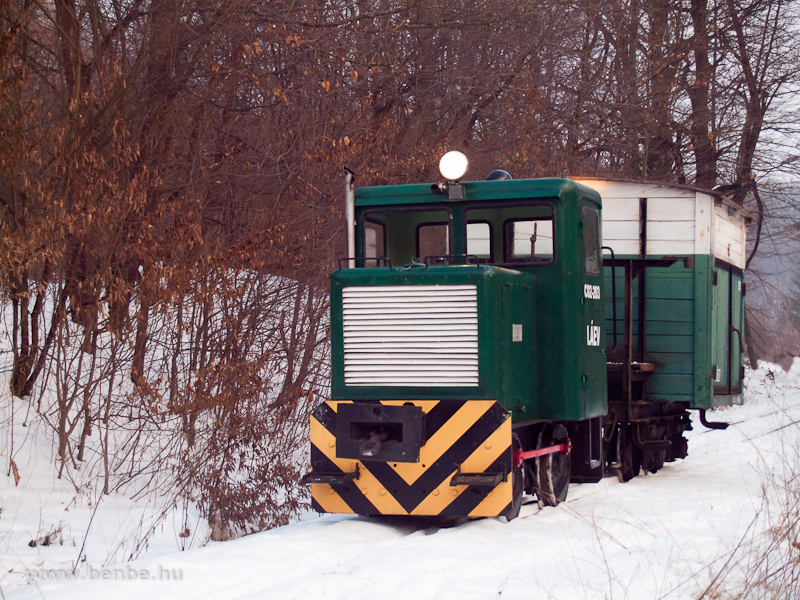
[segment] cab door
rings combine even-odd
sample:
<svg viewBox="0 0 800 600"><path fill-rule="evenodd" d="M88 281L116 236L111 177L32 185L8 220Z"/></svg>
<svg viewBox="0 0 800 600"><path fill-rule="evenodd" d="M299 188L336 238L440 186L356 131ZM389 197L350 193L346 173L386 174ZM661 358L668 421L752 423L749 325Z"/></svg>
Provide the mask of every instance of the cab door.
<svg viewBox="0 0 800 600"><path fill-rule="evenodd" d="M712 347L714 386L714 395L727 395L741 393L743 360L742 349L743 293L743 273L734 267L717 259L714 271L712 297Z"/></svg>
<svg viewBox="0 0 800 600"><path fill-rule="evenodd" d="M606 384L606 363L604 351L605 341L604 301L602 294L603 268L601 250L600 214L598 209L591 207L582 207L582 218L583 258L581 299L584 337L579 345L581 347L582 387L586 393L587 408L592 412L591 407L599 409L605 400Z"/></svg>

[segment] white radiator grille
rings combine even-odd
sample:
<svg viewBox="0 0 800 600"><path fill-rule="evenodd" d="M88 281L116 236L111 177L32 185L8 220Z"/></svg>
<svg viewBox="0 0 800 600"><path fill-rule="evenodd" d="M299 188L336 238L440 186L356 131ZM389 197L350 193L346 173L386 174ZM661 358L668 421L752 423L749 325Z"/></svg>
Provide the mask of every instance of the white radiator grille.
<svg viewBox="0 0 800 600"><path fill-rule="evenodd" d="M478 386L478 341L477 290L475 285L415 286L372 286L343 288L343 307L345 384L351 386L462 387Z"/></svg>

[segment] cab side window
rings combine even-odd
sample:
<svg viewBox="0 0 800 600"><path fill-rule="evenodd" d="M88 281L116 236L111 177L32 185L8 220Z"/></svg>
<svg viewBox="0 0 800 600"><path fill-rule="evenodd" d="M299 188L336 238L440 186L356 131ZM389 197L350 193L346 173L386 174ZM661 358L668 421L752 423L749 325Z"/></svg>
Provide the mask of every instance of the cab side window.
<svg viewBox="0 0 800 600"><path fill-rule="evenodd" d="M377 258L385 256L385 237L384 233L385 229L383 224L373 221L365 221L364 234L364 256L366 259L373 258ZM373 267L378 266L378 260L364 260L364 267Z"/></svg>
<svg viewBox="0 0 800 600"><path fill-rule="evenodd" d="M599 225L599 215L597 210L588 208L583 208L584 233L583 237L584 245L584 263L585 273L589 275L599 275L601 267L600 240Z"/></svg>

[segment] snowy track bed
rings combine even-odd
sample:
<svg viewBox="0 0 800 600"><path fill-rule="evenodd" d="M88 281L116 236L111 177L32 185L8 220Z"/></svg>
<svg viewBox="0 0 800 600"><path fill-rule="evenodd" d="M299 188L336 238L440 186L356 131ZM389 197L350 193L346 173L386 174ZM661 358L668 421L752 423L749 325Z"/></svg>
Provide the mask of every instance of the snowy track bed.
<svg viewBox="0 0 800 600"><path fill-rule="evenodd" d="M7 599L162 598L267 598L271 600L310 598L370 599L375 598L453 599L514 598L698 598L742 541L767 527L761 509L764 474L781 469L785 449L800 445L800 363L788 374L760 369L749 377L747 405L716 412L709 418L735 423L725 431L708 431L697 423L689 436L689 458L667 465L655 475L641 476L623 485L608 477L597 484L572 485L568 502L541 511L534 502L523 506L520 517L510 523L492 519L475 520L442 530L418 519L371 519L330 515L232 541L185 552L153 552L141 560L104 569L90 564L79 572L83 580L66 582L43 581L2 591Z"/></svg>

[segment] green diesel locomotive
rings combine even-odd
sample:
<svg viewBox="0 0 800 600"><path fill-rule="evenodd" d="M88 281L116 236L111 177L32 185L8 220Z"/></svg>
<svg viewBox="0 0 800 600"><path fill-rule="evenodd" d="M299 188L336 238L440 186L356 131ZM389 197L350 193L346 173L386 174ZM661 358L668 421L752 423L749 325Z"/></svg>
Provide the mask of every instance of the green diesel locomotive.
<svg viewBox="0 0 800 600"><path fill-rule="evenodd" d="M690 409L697 409L705 426L723 427L705 420L705 408L741 402L742 271L730 249L743 255L745 212L719 195L683 187L599 181L581 183L567 179L512 179L503 171L494 171L486 181L461 182L467 162L459 152L442 158L443 183L358 188L353 194L349 171L346 184L349 256L330 277L332 366L331 399L321 404L311 417L311 470L302 480L311 486L313 506L320 512L372 515L517 516L525 491L547 506L565 500L569 482L593 482L614 471L624 480L686 455ZM603 227L612 228L612 241L603 242ZM609 227L609 203L614 219Z"/></svg>

